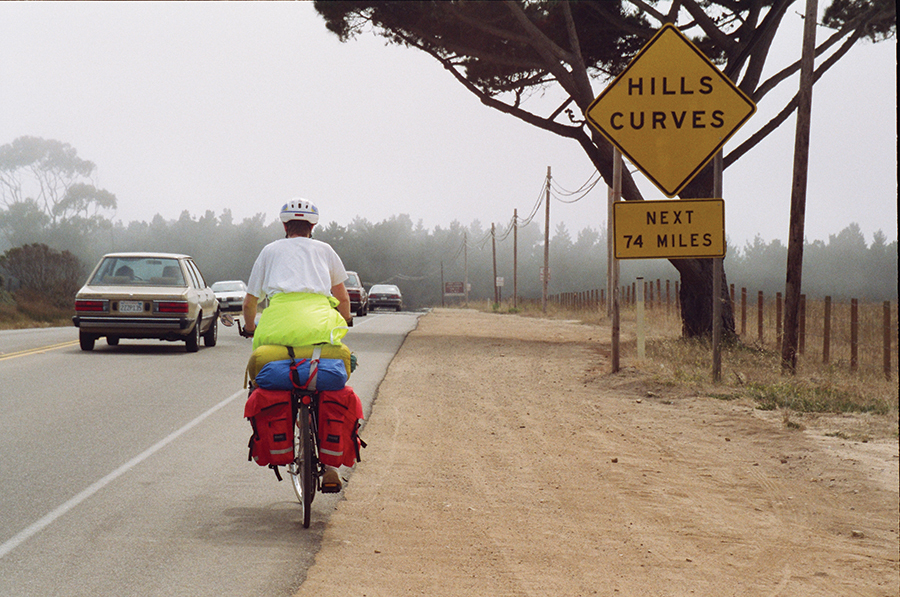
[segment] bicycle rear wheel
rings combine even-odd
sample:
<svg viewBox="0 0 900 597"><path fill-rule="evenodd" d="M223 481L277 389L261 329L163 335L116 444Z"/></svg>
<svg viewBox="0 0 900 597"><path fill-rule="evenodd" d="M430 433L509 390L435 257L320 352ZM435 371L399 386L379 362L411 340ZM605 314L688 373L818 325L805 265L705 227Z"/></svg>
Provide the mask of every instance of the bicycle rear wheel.
<svg viewBox="0 0 900 597"><path fill-rule="evenodd" d="M295 429L294 451L295 459L290 472L294 489L298 499L303 508L303 528L309 528L311 515L311 506L316 492L314 472L314 441L313 432L310 423L310 413L309 406L300 402L298 409L298 419Z"/></svg>

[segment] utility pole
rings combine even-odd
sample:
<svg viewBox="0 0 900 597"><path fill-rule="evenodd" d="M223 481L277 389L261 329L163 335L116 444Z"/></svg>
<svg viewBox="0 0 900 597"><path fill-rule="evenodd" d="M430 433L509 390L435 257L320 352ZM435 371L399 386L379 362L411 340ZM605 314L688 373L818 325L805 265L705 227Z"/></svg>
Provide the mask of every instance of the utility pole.
<svg viewBox="0 0 900 597"><path fill-rule="evenodd" d="M517 213L517 209L514 209L513 231L514 235L513 250L513 309L517 309L517 226L518 222Z"/></svg>
<svg viewBox="0 0 900 597"><path fill-rule="evenodd" d="M545 223L544 246L544 271L542 289L542 311L546 314L548 297L548 283L550 274L549 267L549 242L550 236L549 232L550 218L550 196L551 174L551 167L548 165L547 172L545 198Z"/></svg>
<svg viewBox="0 0 900 597"><path fill-rule="evenodd" d="M468 305L469 291L468 274L467 255L468 251L467 238L467 231L464 231L464 283L465 303L467 307Z"/></svg>
<svg viewBox="0 0 900 597"><path fill-rule="evenodd" d="M491 231L492 247L493 274L494 290L494 304L499 305L497 278L496 250L495 231L495 225L496 224L492 223Z"/></svg>
<svg viewBox="0 0 900 597"><path fill-rule="evenodd" d="M799 308L800 304L808 165L815 43L816 34L817 0L807 0L805 16L798 99L798 109L795 138L794 164L788 246L785 298L785 312L781 362L782 373L796 374L799 327Z"/></svg>

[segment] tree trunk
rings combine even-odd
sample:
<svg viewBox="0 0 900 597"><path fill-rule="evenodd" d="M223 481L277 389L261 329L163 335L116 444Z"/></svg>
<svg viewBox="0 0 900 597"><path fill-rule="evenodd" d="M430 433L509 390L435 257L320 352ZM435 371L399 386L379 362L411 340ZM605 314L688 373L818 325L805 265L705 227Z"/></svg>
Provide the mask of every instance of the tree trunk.
<svg viewBox="0 0 900 597"><path fill-rule="evenodd" d="M679 294L681 309L683 337L690 338L707 336L711 337L712 333L713 259L674 259L670 261L681 274L681 282ZM728 289L723 268L722 277L722 296L723 300L722 311L723 338L733 337L735 333L735 324L732 305L728 297Z"/></svg>
<svg viewBox="0 0 900 597"><path fill-rule="evenodd" d="M713 294L712 271L712 259L672 259L670 261L681 275L680 297L683 335L688 338L707 336L712 337L712 298ZM608 185L612 186L612 145L596 132L589 138L584 135L577 137L583 148ZM713 168L710 162L685 188L679 196L684 199L695 198L714 198L713 187ZM630 174L626 170L623 174L622 185L622 196L624 200L643 200L643 197ZM735 332L733 307L729 299L722 304L723 338L732 337ZM727 285L723 266L723 293L727 294Z"/></svg>
<svg viewBox="0 0 900 597"><path fill-rule="evenodd" d="M707 336L712 338L713 259L674 259L669 260L682 276L679 294L681 306L682 327L683 337L692 338ZM695 198L714 198L713 185L713 168L710 162L680 194L682 199ZM723 265L722 272L722 307L721 311L723 340L735 336L735 326L733 306L729 296L727 280Z"/></svg>

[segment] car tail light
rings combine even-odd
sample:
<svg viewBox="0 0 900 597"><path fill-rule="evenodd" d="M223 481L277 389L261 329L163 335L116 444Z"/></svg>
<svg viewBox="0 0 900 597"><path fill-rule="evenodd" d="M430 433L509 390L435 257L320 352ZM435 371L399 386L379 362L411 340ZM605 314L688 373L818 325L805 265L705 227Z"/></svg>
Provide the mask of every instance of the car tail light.
<svg viewBox="0 0 900 597"><path fill-rule="evenodd" d="M154 303L155 311L161 313L175 313L184 314L188 313L188 302L184 301L157 301Z"/></svg>
<svg viewBox="0 0 900 597"><path fill-rule="evenodd" d="M108 301L99 299L75 299L75 308L76 312L104 312L108 311Z"/></svg>

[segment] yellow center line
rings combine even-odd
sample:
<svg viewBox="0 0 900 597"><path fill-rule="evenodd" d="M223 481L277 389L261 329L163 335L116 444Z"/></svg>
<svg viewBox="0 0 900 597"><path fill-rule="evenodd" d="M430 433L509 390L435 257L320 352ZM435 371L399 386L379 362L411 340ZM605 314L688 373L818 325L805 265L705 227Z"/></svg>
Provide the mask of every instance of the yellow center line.
<svg viewBox="0 0 900 597"><path fill-rule="evenodd" d="M14 358L35 354L39 354L67 347L73 346L78 344L79 340L70 341L47 346L34 348L6 354L0 354L0 361L8 360Z"/></svg>

